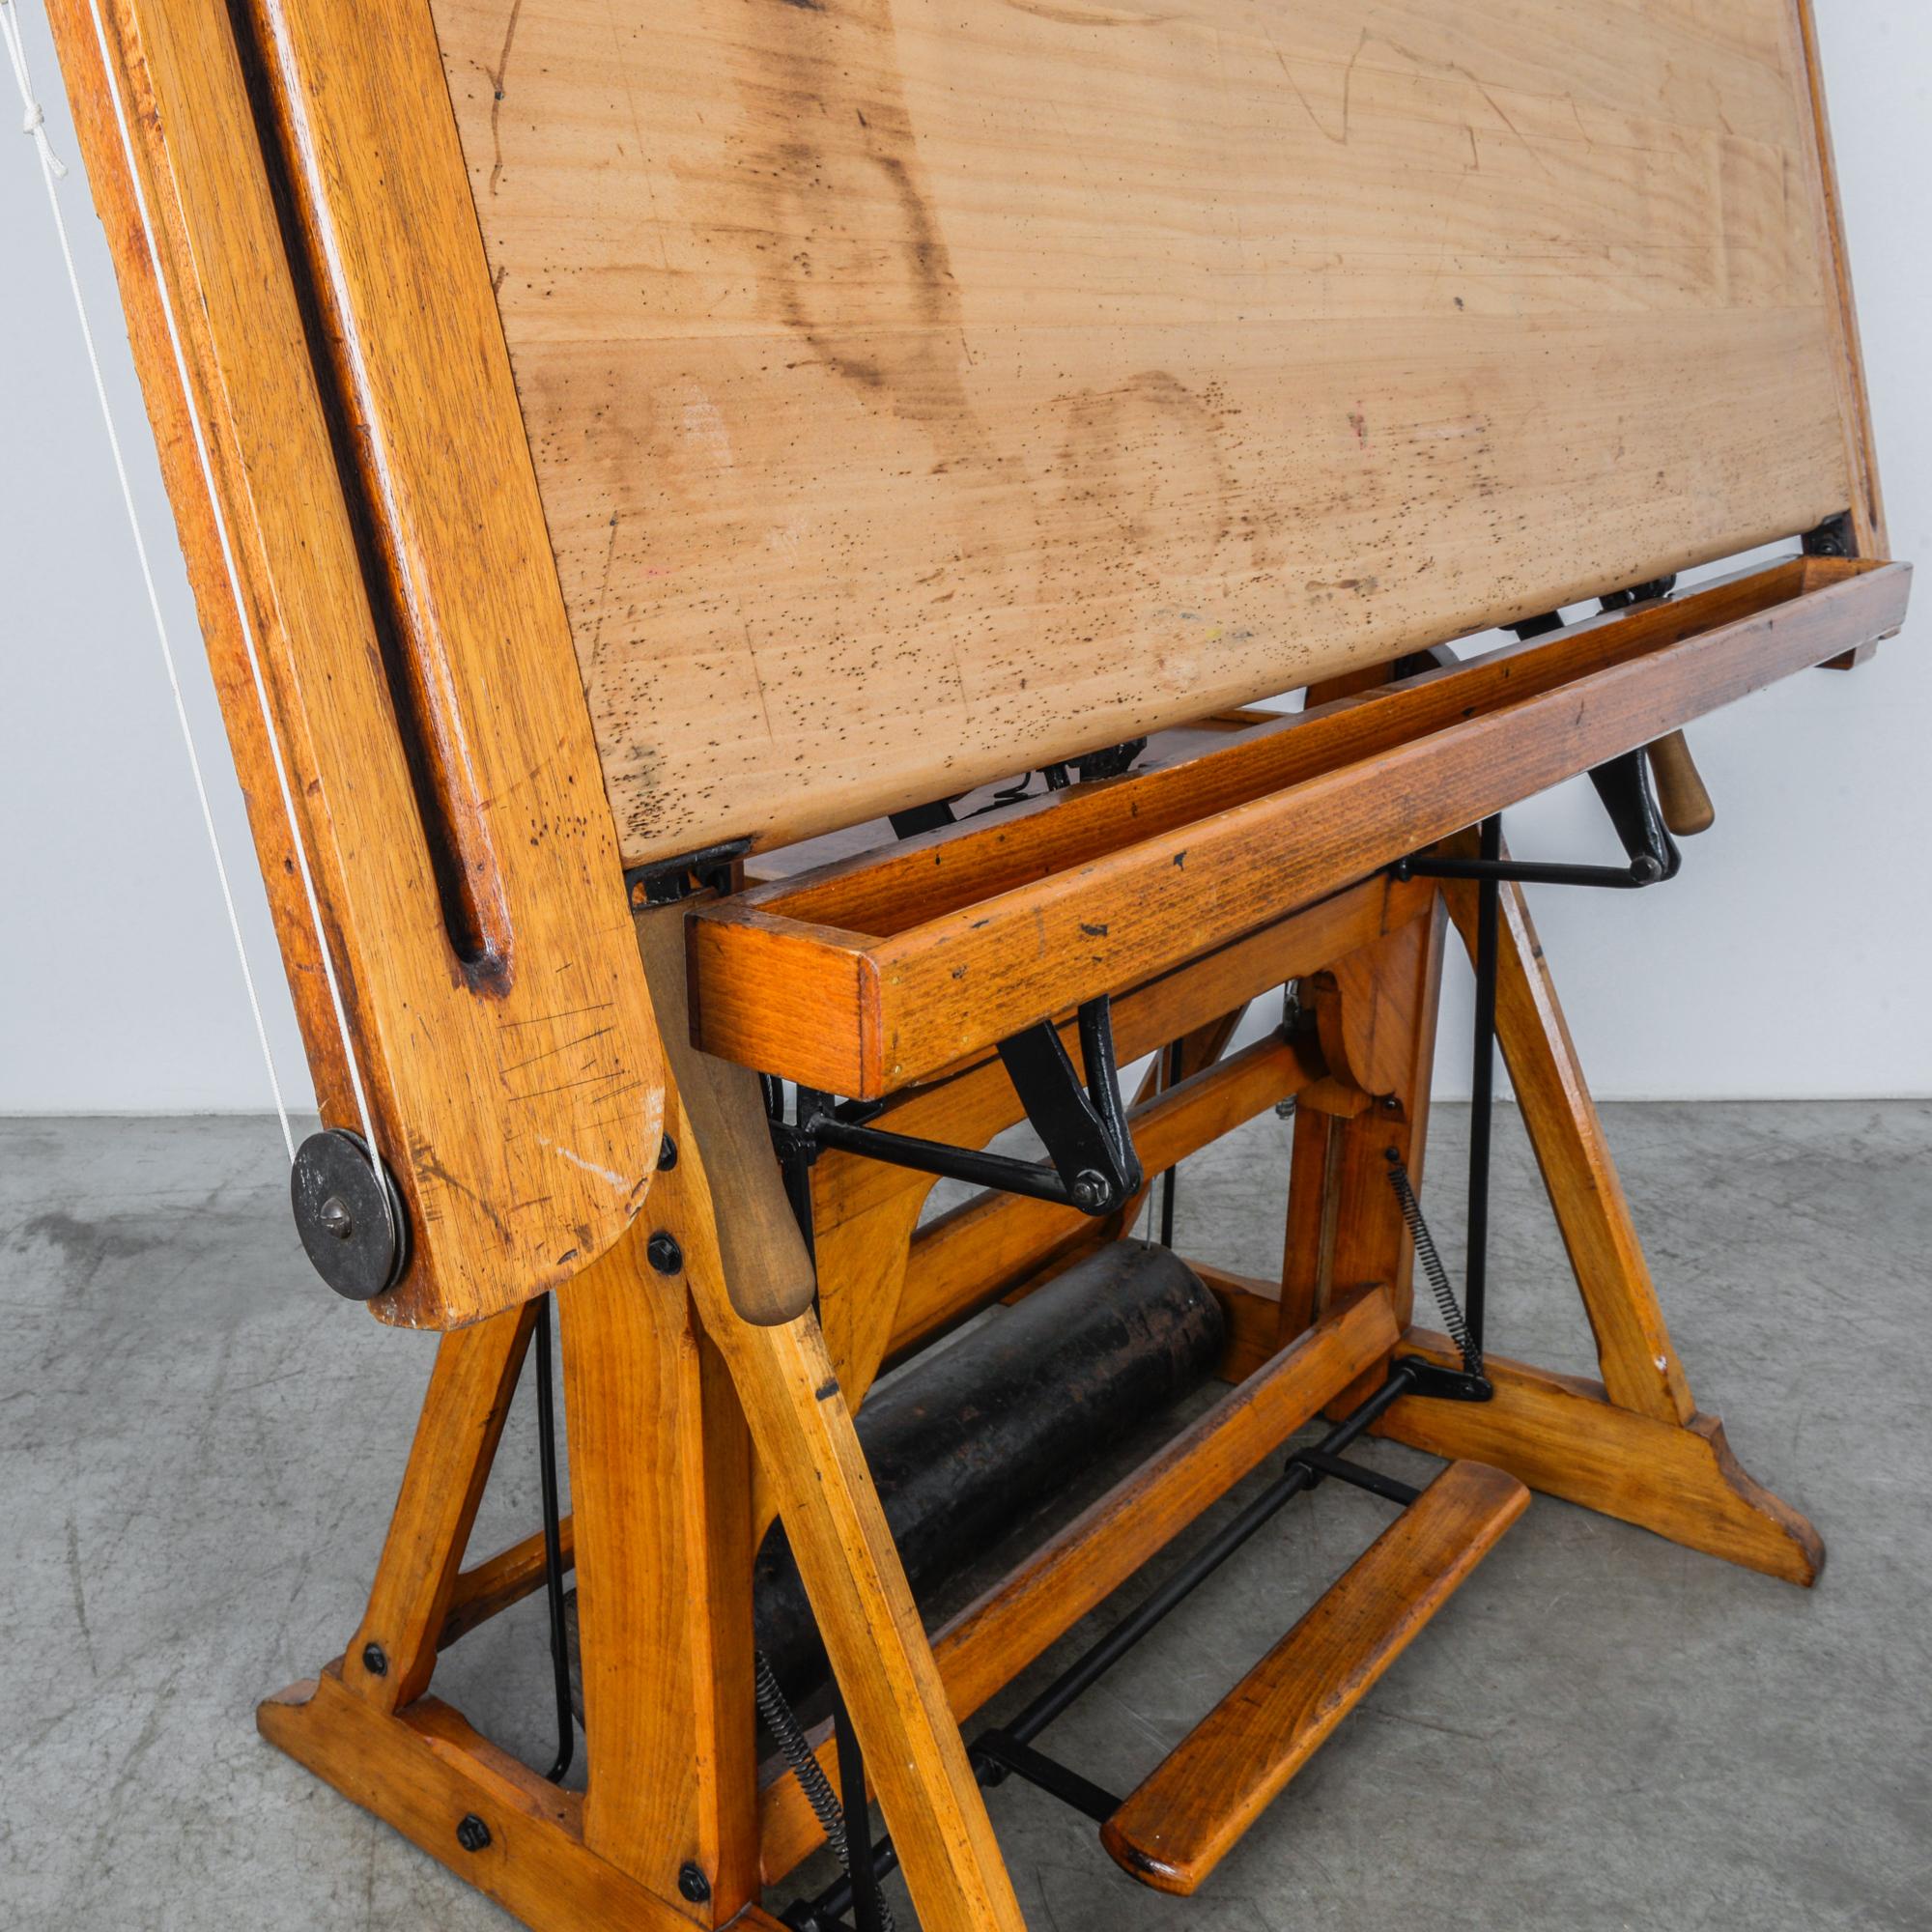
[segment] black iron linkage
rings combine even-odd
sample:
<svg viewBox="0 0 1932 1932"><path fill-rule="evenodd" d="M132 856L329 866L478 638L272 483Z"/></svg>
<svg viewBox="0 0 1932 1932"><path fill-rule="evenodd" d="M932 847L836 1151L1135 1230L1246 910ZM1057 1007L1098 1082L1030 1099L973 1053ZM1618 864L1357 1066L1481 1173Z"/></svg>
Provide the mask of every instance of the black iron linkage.
<svg viewBox="0 0 1932 1932"><path fill-rule="evenodd" d="M879 1104L842 1105L830 1096L803 1089L798 1096L797 1125L773 1124L781 1158L808 1163L828 1147L980 1186L1068 1206L1098 1217L1113 1212L1140 1188L1144 1178L1121 1094L1108 996L1083 1004L1077 1016L1083 1068L1077 1072L1053 1022L1042 1022L1001 1043L998 1048L1028 1119L1045 1147L1046 1161L1035 1161L902 1135L869 1124Z"/></svg>

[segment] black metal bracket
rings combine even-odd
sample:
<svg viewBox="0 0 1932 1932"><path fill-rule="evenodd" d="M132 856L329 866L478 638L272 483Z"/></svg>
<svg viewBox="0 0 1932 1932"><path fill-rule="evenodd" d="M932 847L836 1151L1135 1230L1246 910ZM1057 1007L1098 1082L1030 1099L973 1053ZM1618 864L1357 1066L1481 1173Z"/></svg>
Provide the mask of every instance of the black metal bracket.
<svg viewBox="0 0 1932 1932"><path fill-rule="evenodd" d="M1417 1356L1405 1355L1397 1358L1392 1368L1407 1373L1409 1379L1406 1394L1421 1398L1473 1403L1488 1402L1494 1398L1493 1386L1485 1376L1443 1367Z"/></svg>
<svg viewBox="0 0 1932 1932"><path fill-rule="evenodd" d="M1828 519L1810 531L1804 533L1801 539L1803 552L1806 555L1848 558L1857 555L1854 527L1850 512L1842 512Z"/></svg>
<svg viewBox="0 0 1932 1932"><path fill-rule="evenodd" d="M1681 868L1681 855L1663 821L1652 788L1648 758L1637 749L1592 769L1588 775L1630 860L1626 867L1530 862L1485 857L1475 859L1414 854L1396 862L1390 870L1397 879L1423 877L1623 889L1637 889L1673 878Z"/></svg>
<svg viewBox="0 0 1932 1932"><path fill-rule="evenodd" d="M634 909L675 903L708 888L724 896L736 888L738 863L751 851L751 838L741 838L626 869L624 876L629 905Z"/></svg>
<svg viewBox="0 0 1932 1932"><path fill-rule="evenodd" d="M1073 1208L1097 1217L1112 1213L1141 1187L1144 1179L1121 1093L1108 996L1102 996L1079 1008L1078 1026L1084 1075L1075 1069L1054 1023L1045 1020L1000 1043L998 1049L1029 1121L1044 1145L1047 1160L1035 1161L897 1134L869 1124L882 1103L842 1103L811 1090L799 1091L796 1124L773 1122L774 1142L789 1170L810 1165L823 1149L836 1148L898 1166Z"/></svg>

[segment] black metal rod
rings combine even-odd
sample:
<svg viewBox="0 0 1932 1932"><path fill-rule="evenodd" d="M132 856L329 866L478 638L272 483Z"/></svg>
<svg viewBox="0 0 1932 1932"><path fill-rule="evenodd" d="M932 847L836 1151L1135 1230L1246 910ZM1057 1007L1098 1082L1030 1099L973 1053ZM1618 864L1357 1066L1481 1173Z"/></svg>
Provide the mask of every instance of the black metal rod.
<svg viewBox="0 0 1932 1932"><path fill-rule="evenodd" d="M546 1585L558 1740L557 1757L544 1776L554 1783L563 1778L574 1759L575 1736L565 1616L556 1430L553 1382L553 1296L542 1296L534 1326L534 1369L537 1402L542 1521L546 1561Z"/></svg>
<svg viewBox="0 0 1932 1932"><path fill-rule="evenodd" d="M835 1677L832 1692L835 1739L850 1868L851 1905L856 1932L885 1932L888 1923L879 1888L879 1875L870 1835L864 1759L857 1732Z"/></svg>
<svg viewBox="0 0 1932 1932"><path fill-rule="evenodd" d="M1494 1066L1494 1043L1500 885L1492 872L1479 879L1475 962L1475 998L1468 1157L1468 1199L1466 1222L1465 1317L1475 1351L1480 1355L1484 1341L1488 1260ZM1482 821L1479 851L1483 862L1492 866L1500 861L1502 822L1500 813Z"/></svg>
<svg viewBox="0 0 1932 1932"><path fill-rule="evenodd" d="M1177 1168L1170 1165L1161 1177L1160 1245L1171 1250L1174 1244ZM1181 1083L1183 1065L1183 1041L1177 1039L1167 1049L1165 1077L1162 1084L1163 1092L1171 1091Z"/></svg>
<svg viewBox="0 0 1932 1932"><path fill-rule="evenodd" d="M1003 1729L1017 1744L1029 1744L1297 1494L1321 1481L1321 1474L1304 1463L1295 1463L1271 1486L1252 1501L1138 1608L1066 1669ZM1398 1369L1384 1385L1316 1445L1322 1454L1339 1455L1409 1387L1408 1372Z"/></svg>
<svg viewBox="0 0 1932 1932"><path fill-rule="evenodd" d="M821 1146L838 1148L886 1162L982 1186L1063 1205L1073 1205L1067 1184L1050 1165L961 1148L846 1122L823 1113L810 1122L810 1133Z"/></svg>
<svg viewBox="0 0 1932 1932"><path fill-rule="evenodd" d="M1399 878L1425 877L1624 889L1637 889L1659 881L1663 875L1654 861L1623 867L1526 861L1493 862L1457 858L1414 857L1398 862L1394 869Z"/></svg>
<svg viewBox="0 0 1932 1932"><path fill-rule="evenodd" d="M978 1761L985 1758L1099 1823L1105 1823L1121 1806L1122 1800L1061 1762L1013 1740L1007 1732L995 1729L982 1733L972 1747L978 1774Z"/></svg>

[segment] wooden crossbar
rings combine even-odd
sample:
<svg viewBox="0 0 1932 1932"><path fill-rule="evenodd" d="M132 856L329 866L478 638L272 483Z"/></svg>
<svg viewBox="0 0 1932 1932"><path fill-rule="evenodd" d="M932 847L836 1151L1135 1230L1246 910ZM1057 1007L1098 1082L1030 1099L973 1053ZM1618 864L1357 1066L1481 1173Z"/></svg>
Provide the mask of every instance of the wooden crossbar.
<svg viewBox="0 0 1932 1932"><path fill-rule="evenodd" d="M1172 962L1236 937L1578 772L1648 743L1715 707L1893 631L1904 617L1910 567L1804 556L1661 602L1317 709L1173 768L1070 795L734 895L693 914L689 930L694 1037L707 1052L835 1093L873 1098L919 1080L1075 1003L1134 984Z"/></svg>
<svg viewBox="0 0 1932 1932"><path fill-rule="evenodd" d="M1514 1477L1477 1462L1453 1462L1113 1814L1102 1829L1102 1841L1121 1866L1156 1889L1187 1896L1197 1890L1236 1841L1474 1569L1529 1503L1529 1491Z"/></svg>

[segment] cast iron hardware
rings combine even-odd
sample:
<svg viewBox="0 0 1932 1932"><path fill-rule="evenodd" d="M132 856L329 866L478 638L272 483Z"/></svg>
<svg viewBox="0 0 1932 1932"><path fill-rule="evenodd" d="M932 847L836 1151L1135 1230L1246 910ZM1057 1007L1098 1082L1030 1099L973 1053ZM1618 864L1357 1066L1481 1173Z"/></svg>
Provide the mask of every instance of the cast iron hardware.
<svg viewBox="0 0 1932 1932"><path fill-rule="evenodd" d="M1487 1402L1493 1399L1494 1388L1485 1376L1464 1371L1448 1369L1416 1356L1403 1356L1396 1359L1395 1367L1407 1373L1412 1380L1408 1393L1416 1398L1466 1402Z"/></svg>
<svg viewBox="0 0 1932 1932"><path fill-rule="evenodd" d="M364 1669L372 1676L380 1678L387 1676L388 1663L385 1652L381 1644L373 1641L365 1644L361 1656L361 1660Z"/></svg>
<svg viewBox="0 0 1932 1932"><path fill-rule="evenodd" d="M951 799L943 799L890 813L889 822L895 838L904 840L954 823Z"/></svg>
<svg viewBox="0 0 1932 1932"><path fill-rule="evenodd" d="M681 1247L675 1237L667 1231L660 1230L652 1233L647 1241L647 1259L654 1269L662 1274L673 1275L681 1271L683 1264Z"/></svg>
<svg viewBox="0 0 1932 1932"><path fill-rule="evenodd" d="M1458 1304L1437 1249L1406 1169L1394 1148L1384 1149L1388 1176L1419 1262L1440 1313L1445 1330L1462 1354L1463 1370L1454 1379L1469 1392L1457 1399L1489 1400L1492 1392L1482 1374L1480 1293L1487 1241L1489 1138L1486 1131L1478 1137L1472 1114L1470 1186L1473 1236L1469 1244L1470 1280L1473 1288L1468 1318ZM1425 1391L1418 1386L1414 1393L1445 1393L1439 1389Z"/></svg>
<svg viewBox="0 0 1932 1932"><path fill-rule="evenodd" d="M668 1171L677 1166L678 1151L675 1141L668 1134L662 1137L657 1161L658 1171Z"/></svg>
<svg viewBox="0 0 1932 1932"><path fill-rule="evenodd" d="M703 1903L709 1900L711 1893L710 1884L702 1869L694 1862L686 1862L680 1868L677 1882L680 1894L692 1903Z"/></svg>
<svg viewBox="0 0 1932 1932"><path fill-rule="evenodd" d="M1626 867L1509 861L1488 852L1474 859L1425 854L1411 855L1396 862L1390 871L1400 880L1420 877L1627 889L1637 889L1673 878L1681 867L1681 855L1664 825L1653 792L1647 757L1639 748L1592 769L1588 775L1631 861Z"/></svg>
<svg viewBox="0 0 1932 1932"><path fill-rule="evenodd" d="M879 1887L883 1872L876 1861L869 1827L865 1762L857 1732L835 1677L832 1698L836 1754L843 1802L844 1827L848 1849L845 1883L856 1932L896 1932L894 1918Z"/></svg>
<svg viewBox="0 0 1932 1932"><path fill-rule="evenodd" d="M475 1813L465 1814L455 1830L459 1845L468 1852L474 1854L488 1847L492 1841L492 1835L486 1823Z"/></svg>
<svg viewBox="0 0 1932 1932"><path fill-rule="evenodd" d="M1007 1731L996 1729L981 1733L973 1746L974 1769L980 1781L990 1786L1002 1782L1009 1774L1015 1775L1102 1824L1120 1807L1122 1801L1065 1765L1014 1740Z"/></svg>
<svg viewBox="0 0 1932 1932"><path fill-rule="evenodd" d="M751 851L752 839L743 838L703 847L691 853L625 869L624 876L629 903L633 909L674 903L707 888L724 896L736 888L738 863Z"/></svg>
<svg viewBox="0 0 1932 1932"><path fill-rule="evenodd" d="M1069 788L1075 782L1086 783L1125 774L1147 744L1144 736L1085 754L1067 764L1065 760L1038 768L1038 773L1048 792ZM901 841L957 822L953 810L954 796L893 811L887 816L895 837ZM972 817L998 810L1037 795L1030 790L1035 772L1028 771L1009 785L996 789L991 800L966 815Z"/></svg>
<svg viewBox="0 0 1932 1932"><path fill-rule="evenodd" d="M1332 1477L1405 1507L1414 1502L1421 1493L1411 1486L1344 1457L1327 1454L1317 1447L1296 1452L1290 1459L1290 1463L1306 1463L1320 1475ZM1422 1393L1418 1387L1409 1393Z"/></svg>
<svg viewBox="0 0 1932 1932"><path fill-rule="evenodd" d="M298 1151L291 1175L291 1205L298 1236L311 1263L330 1288L347 1298L367 1301L394 1287L407 1268L410 1249L408 1220L401 1196L384 1161L372 1155L362 1136L345 1128L327 1128L307 1138Z"/></svg>
<svg viewBox="0 0 1932 1932"><path fill-rule="evenodd" d="M1001 1043L998 1049L1028 1118L1046 1149L1046 1162L1033 1161L901 1135L867 1124L880 1104L840 1105L830 1096L803 1088L797 1094L797 1124L773 1122L772 1136L791 1178L828 1147L984 1187L1072 1207L1098 1218L1117 1210L1144 1180L1121 1094L1107 995L1080 1007L1078 1024L1085 1083L1074 1067L1054 1023L1044 1021Z"/></svg>
<svg viewBox="0 0 1932 1932"><path fill-rule="evenodd" d="M1802 537L1804 554L1825 557L1853 557L1856 554L1854 528L1849 512L1842 512L1830 518Z"/></svg>

